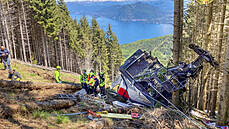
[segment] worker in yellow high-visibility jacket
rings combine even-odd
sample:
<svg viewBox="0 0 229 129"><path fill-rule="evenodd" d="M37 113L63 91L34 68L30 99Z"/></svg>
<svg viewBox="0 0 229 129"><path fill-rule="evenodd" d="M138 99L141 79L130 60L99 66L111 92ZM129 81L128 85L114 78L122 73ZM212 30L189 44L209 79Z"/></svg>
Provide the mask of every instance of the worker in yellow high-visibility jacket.
<svg viewBox="0 0 229 129"><path fill-rule="evenodd" d="M99 75L99 84L101 95L104 96L106 95L105 90L105 83L104 72L100 72Z"/></svg>
<svg viewBox="0 0 229 129"><path fill-rule="evenodd" d="M61 77L60 71L61 67L59 66L57 66L55 72L55 77L56 83L61 83L62 82Z"/></svg>

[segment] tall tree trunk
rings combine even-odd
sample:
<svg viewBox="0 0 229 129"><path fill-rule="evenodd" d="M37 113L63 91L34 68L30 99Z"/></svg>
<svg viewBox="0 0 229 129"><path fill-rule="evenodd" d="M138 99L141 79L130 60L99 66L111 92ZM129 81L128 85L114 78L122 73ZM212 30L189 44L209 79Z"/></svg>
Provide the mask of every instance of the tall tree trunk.
<svg viewBox="0 0 229 129"><path fill-rule="evenodd" d="M199 104L199 108L200 110L204 110L205 108L206 102L207 92L207 88L206 86L207 80L210 76L210 65L208 64L204 64L203 74L204 72L205 74L203 79L202 77L203 81L202 88L200 95L201 93L199 101L200 102ZM212 10L213 2L209 4L207 8L206 19L205 35L205 41L204 48L207 50L209 50L209 44L211 32L212 31L211 28L212 14Z"/></svg>
<svg viewBox="0 0 229 129"><path fill-rule="evenodd" d="M43 57L46 68L48 66L47 61L46 48L45 34L45 33L42 27L41 26L42 33L42 37L43 51Z"/></svg>
<svg viewBox="0 0 229 129"><path fill-rule="evenodd" d="M227 0L224 0L222 4L222 11L221 9L222 14L220 20L219 31L218 40L219 38L218 48L217 52L216 59L220 65L221 59L222 46L223 36L224 24L225 16L226 6ZM219 77L219 73L220 75L219 71L216 71L215 76L213 92L212 97L212 102L210 115L212 116L215 115L216 103L217 99L218 87L219 81L218 83Z"/></svg>
<svg viewBox="0 0 229 129"><path fill-rule="evenodd" d="M55 52L55 58L56 56L55 60L56 66L59 66L59 55L58 57L59 52L57 47L58 45L58 41L56 41L54 42Z"/></svg>
<svg viewBox="0 0 229 129"><path fill-rule="evenodd" d="M183 11L180 9L183 9L183 0L174 0L174 29L173 46L173 60L175 64L178 64L179 59L180 61L181 46L182 42L181 44L182 28L181 26L184 24L182 24L183 20L182 18L183 18L181 11ZM178 90L179 91L174 91L172 94L172 101L175 106L179 106L180 104L180 91Z"/></svg>
<svg viewBox="0 0 229 129"><path fill-rule="evenodd" d="M65 68L64 66L65 70L68 70L68 62L69 64L67 57L68 56L67 53L66 42L66 38L65 31L63 31L63 35L64 37L63 41L64 45L65 57Z"/></svg>
<svg viewBox="0 0 229 129"><path fill-rule="evenodd" d="M14 38L13 28L14 26L12 23L12 19L11 15L7 16L9 17L9 21L10 27L9 25L10 29L10 32L8 33L11 33L12 42L9 43L9 50L11 54L11 57L13 57L12 43L13 45L15 43ZM8 0L6 0L7 6L7 10L10 11Z"/></svg>
<svg viewBox="0 0 229 129"><path fill-rule="evenodd" d="M7 18L6 19L7 15L6 13L8 12L4 10L4 6L2 5L5 3L0 3L2 6L1 5L2 11L3 16L2 14L3 18L4 21L3 22L4 24L3 25L5 37L5 43L7 50L9 50L9 46L10 38L9 40L10 35L9 37L9 32Z"/></svg>
<svg viewBox="0 0 229 129"><path fill-rule="evenodd" d="M23 16L24 20L25 31L27 40L28 50L29 56L29 60L32 64L32 58L31 53L30 42L29 33L27 27L27 19L26 19L24 5L22 0L19 1L21 1L22 9Z"/></svg>
<svg viewBox="0 0 229 129"><path fill-rule="evenodd" d="M21 21L21 17L20 14L21 16L20 12L18 16L19 16L19 19L20 29L22 44L22 49L24 61L27 62L26 53L25 46L23 33L23 29Z"/></svg>
<svg viewBox="0 0 229 129"><path fill-rule="evenodd" d="M221 126L225 126L227 122L227 118L229 113L229 34L228 37L226 53L224 68L223 73L224 71L223 80L223 84L220 88L220 99L218 111L217 124L217 125Z"/></svg>
<svg viewBox="0 0 229 129"><path fill-rule="evenodd" d="M61 38L61 34L59 34L59 40L60 52L60 56L61 60L60 58L61 64L60 62L62 68L64 66L63 61L63 52Z"/></svg>
<svg viewBox="0 0 229 129"><path fill-rule="evenodd" d="M48 45L49 47L48 36L46 32L45 34L45 45L47 57L47 66L50 67L50 57L49 50L50 52Z"/></svg>

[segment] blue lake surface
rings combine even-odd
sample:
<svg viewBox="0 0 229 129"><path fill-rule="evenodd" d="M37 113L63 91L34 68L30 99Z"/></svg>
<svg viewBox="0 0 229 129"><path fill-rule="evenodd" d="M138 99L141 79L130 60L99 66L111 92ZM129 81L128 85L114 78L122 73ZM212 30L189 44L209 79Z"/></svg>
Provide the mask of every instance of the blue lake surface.
<svg viewBox="0 0 229 129"><path fill-rule="evenodd" d="M116 35L118 39L120 44L130 43L139 40L144 39L148 39L156 37L158 37L166 35L173 34L173 26L170 24L154 24L150 23L134 22L126 22L114 20L102 17L97 17L99 18L96 18L99 25L102 29L103 28L105 32L107 30L108 24L112 24L111 25L113 31ZM79 21L82 16L82 15L69 13L70 14L74 20L75 18ZM92 17L88 15L86 15L87 18L90 23L92 18Z"/></svg>

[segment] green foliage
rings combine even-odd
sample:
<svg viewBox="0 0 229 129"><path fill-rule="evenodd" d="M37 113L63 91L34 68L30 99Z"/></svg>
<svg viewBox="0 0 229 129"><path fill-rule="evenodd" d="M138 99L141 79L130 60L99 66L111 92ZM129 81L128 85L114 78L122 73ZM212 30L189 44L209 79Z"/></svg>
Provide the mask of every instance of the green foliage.
<svg viewBox="0 0 229 129"><path fill-rule="evenodd" d="M173 44L172 39L172 35L168 35L164 36L150 39L146 39L137 41L132 43L124 44L121 45L123 55L125 59L126 59L132 55L136 50L140 49L146 51L152 51L152 56L157 57L161 62L162 63L166 66L168 61L168 59L172 57L172 51L171 51Z"/></svg>
<svg viewBox="0 0 229 129"><path fill-rule="evenodd" d="M105 34L104 30L99 27L98 23L94 17L91 22L91 27L85 15L83 15L80 19L78 24L77 20L73 20L69 14L69 12L64 0L48 0L44 1L38 0L30 0L29 3L34 15L34 17L44 30L44 34L49 36L49 38L55 42L57 40L64 41L64 45L69 45L71 49L78 55L79 62L81 62L82 67L90 68L94 68L98 72L104 72L108 82L108 75L114 77L117 73L123 58L122 59L122 54L121 49L116 36L111 30L111 26L110 24L107 31ZM63 40L62 37L66 38ZM53 42L48 41L52 44Z"/></svg>
<svg viewBox="0 0 229 129"><path fill-rule="evenodd" d="M48 112L42 111L33 111L32 113L35 118L37 118L46 119L50 116Z"/></svg>
<svg viewBox="0 0 229 129"><path fill-rule="evenodd" d="M106 38L105 40L108 52L108 58L109 60L108 67L110 70L108 74L109 74L111 80L113 81L116 76L117 78L117 73L119 72L119 68L123 60L122 51L120 45L119 45L117 37L113 32L110 24L109 23L107 31L105 36Z"/></svg>
<svg viewBox="0 0 229 129"><path fill-rule="evenodd" d="M56 121L57 124L67 124L70 120L68 116L62 116L58 115Z"/></svg>

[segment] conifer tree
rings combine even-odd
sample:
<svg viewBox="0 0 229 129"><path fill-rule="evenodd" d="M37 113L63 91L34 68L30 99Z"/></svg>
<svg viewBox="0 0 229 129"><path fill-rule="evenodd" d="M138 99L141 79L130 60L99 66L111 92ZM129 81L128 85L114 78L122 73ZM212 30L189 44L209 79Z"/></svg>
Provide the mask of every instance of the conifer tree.
<svg viewBox="0 0 229 129"><path fill-rule="evenodd" d="M108 62L109 71L108 73L110 76L111 81L113 81L115 78L117 74L118 70L123 59L122 56L122 54L120 46L118 42L117 36L113 33L112 29L110 24L109 23L108 28L106 34L106 44L108 52L108 54L109 64Z"/></svg>

